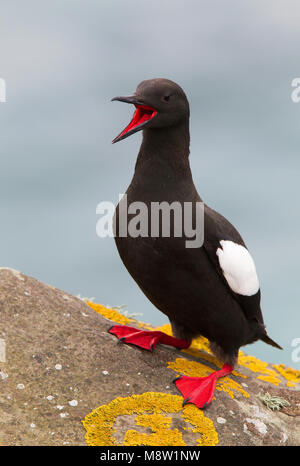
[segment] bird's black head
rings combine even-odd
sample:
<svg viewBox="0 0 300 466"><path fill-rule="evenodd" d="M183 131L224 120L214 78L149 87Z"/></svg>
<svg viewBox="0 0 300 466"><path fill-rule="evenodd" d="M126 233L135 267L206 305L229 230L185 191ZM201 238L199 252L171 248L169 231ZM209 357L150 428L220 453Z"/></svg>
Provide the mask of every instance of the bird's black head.
<svg viewBox="0 0 300 466"><path fill-rule="evenodd" d="M153 79L143 81L139 84L134 95L126 97L116 97L111 100L129 103L135 105L136 109L131 121L126 127L112 142L115 143L145 128L158 128L174 126L189 118L189 104L186 96L181 87L172 81L165 79Z"/></svg>

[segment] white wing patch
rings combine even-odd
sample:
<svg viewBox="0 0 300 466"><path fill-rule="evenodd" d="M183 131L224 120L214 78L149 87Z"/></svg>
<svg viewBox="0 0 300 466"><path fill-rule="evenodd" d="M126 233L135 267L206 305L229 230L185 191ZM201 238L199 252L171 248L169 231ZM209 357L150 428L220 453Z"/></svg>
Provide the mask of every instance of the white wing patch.
<svg viewBox="0 0 300 466"><path fill-rule="evenodd" d="M218 257L220 266L227 283L234 292L241 295L250 296L256 294L259 289L259 282L254 262L248 250L243 246L228 240L221 240L220 242L221 248L217 249L216 253Z"/></svg>

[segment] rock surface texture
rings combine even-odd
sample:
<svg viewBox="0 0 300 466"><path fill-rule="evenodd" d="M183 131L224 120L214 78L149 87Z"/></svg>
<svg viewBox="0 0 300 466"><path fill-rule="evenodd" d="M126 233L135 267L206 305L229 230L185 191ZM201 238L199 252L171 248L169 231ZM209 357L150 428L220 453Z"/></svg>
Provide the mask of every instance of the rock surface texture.
<svg viewBox="0 0 300 466"><path fill-rule="evenodd" d="M88 302L8 268L0 268L0 445L224 445L300 445L300 372L281 365L270 365L241 352L238 365L234 374L218 381L215 399L203 412L189 403L182 408L182 398L171 381L179 375L206 376L220 364L209 352L206 339L202 338L193 343L191 349L181 351L160 345L151 353L129 345L117 344L116 338L106 332L114 322L149 329L149 325L131 319L116 310ZM273 412L257 396L268 394L282 398L290 404ZM167 324L159 329L170 333Z"/></svg>

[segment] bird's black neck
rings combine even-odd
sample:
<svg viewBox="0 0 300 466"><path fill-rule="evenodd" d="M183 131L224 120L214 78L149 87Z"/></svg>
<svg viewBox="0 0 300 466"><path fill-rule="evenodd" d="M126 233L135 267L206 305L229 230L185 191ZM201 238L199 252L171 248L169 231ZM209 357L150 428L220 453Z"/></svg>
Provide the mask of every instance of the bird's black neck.
<svg viewBox="0 0 300 466"><path fill-rule="evenodd" d="M190 175L189 156L189 146L190 142L189 127L188 119L175 126L159 128L146 128L143 132L143 138L136 164L135 172L144 173L150 176L152 172L154 175L159 176L160 171L178 176Z"/></svg>

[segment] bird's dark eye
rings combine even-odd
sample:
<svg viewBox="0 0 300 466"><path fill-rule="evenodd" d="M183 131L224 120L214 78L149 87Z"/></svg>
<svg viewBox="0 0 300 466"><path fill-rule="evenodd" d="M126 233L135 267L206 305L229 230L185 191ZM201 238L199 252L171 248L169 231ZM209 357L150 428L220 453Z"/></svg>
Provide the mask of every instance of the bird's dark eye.
<svg viewBox="0 0 300 466"><path fill-rule="evenodd" d="M162 100L165 102L169 102L171 95L167 95L163 96Z"/></svg>

